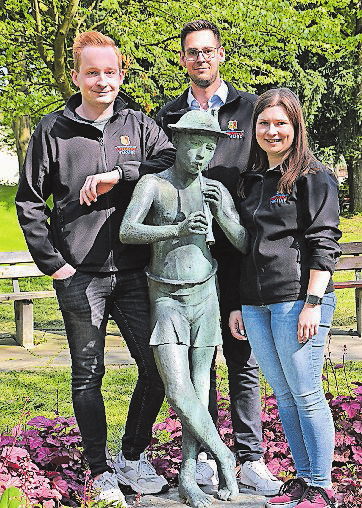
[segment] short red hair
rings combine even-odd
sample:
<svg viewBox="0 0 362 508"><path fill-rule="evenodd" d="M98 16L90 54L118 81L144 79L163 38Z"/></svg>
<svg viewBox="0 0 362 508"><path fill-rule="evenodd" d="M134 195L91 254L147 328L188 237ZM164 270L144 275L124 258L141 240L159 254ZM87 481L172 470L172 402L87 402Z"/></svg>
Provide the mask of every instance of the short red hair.
<svg viewBox="0 0 362 508"><path fill-rule="evenodd" d="M109 46L112 47L117 57L119 64L119 70L122 71L122 57L120 53L119 49L115 44L114 40L109 37L104 35L100 32L96 31L89 31L80 33L75 39L73 46L73 50L74 70L79 73L81 58L81 54L84 47L88 46L101 47L105 47Z"/></svg>

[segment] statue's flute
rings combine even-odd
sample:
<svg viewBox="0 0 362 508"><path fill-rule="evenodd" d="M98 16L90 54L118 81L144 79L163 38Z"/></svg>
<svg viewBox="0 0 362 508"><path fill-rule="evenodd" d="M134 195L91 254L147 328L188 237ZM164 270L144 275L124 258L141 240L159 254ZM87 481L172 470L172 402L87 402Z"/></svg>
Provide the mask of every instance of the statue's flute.
<svg viewBox="0 0 362 508"><path fill-rule="evenodd" d="M210 210L209 204L205 201L204 197L203 192L206 188L204 184L204 178L200 173L199 175L199 179L203 205L203 211L206 217L207 223L208 224L206 238L206 243L209 245L213 245L215 242L214 236L212 230L212 221L213 217Z"/></svg>

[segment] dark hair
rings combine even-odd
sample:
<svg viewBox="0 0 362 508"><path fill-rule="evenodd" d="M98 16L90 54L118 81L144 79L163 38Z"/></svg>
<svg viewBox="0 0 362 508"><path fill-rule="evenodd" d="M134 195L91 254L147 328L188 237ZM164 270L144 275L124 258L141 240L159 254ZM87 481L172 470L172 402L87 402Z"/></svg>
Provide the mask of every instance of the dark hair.
<svg viewBox="0 0 362 508"><path fill-rule="evenodd" d="M205 20L199 19L201 20L197 20L190 22L186 23L183 27L181 31L181 47L184 52L184 43L187 35L193 32L205 30L211 30L215 36L217 40L219 45L221 45L221 39L220 32L217 26L211 22Z"/></svg>
<svg viewBox="0 0 362 508"><path fill-rule="evenodd" d="M287 88L270 89L261 95L256 102L252 120L252 137L250 153L246 172L255 171L263 174L269 167L268 158L266 153L258 144L256 138L256 124L259 116L267 107L279 106L283 107L294 129L294 138L291 146L285 155L282 164L282 175L278 183L278 192L290 193L293 185L298 176L310 168L310 164L313 163L313 169L318 169L321 165L315 158L308 146L307 135L303 115L302 108L298 98L292 91ZM244 197L244 178L242 173L238 187L238 194Z"/></svg>

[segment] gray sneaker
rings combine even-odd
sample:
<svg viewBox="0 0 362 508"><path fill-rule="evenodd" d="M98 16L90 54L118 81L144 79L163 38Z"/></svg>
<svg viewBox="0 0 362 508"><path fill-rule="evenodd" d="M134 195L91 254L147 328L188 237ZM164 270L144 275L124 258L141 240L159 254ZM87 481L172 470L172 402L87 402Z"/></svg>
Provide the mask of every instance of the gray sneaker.
<svg viewBox="0 0 362 508"><path fill-rule="evenodd" d="M216 463L214 459L208 459L206 452L199 452L198 459L196 465L196 481L198 485L203 486L209 485L214 487L218 485L218 476L217 467Z"/></svg>
<svg viewBox="0 0 362 508"><path fill-rule="evenodd" d="M119 488L116 474L106 471L97 479L93 481L92 490L95 494L94 501L105 501L111 503L112 501L112 506L119 508L123 507L126 508L128 507L123 493Z"/></svg>
<svg viewBox="0 0 362 508"><path fill-rule="evenodd" d="M119 484L130 486L134 492L142 494L155 494L165 492L169 489L169 485L163 476L157 474L151 463L147 460L144 453L142 453L138 461L130 461L125 459L121 451L114 461L113 465Z"/></svg>
<svg viewBox="0 0 362 508"><path fill-rule="evenodd" d="M274 496L278 494L283 482L279 480L269 471L262 458L257 461L247 461L240 465L240 469L237 475L237 480L240 492L253 492L265 496Z"/></svg>

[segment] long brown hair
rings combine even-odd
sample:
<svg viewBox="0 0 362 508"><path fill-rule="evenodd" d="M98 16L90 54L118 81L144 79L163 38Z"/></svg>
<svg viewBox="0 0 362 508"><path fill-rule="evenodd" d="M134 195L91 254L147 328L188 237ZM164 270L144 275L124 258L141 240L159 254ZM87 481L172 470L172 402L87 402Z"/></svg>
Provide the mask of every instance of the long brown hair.
<svg viewBox="0 0 362 508"><path fill-rule="evenodd" d="M294 128L294 138L291 146L285 155L282 164L282 175L278 183L277 191L281 193L290 193L293 185L297 177L310 168L312 162L314 170L321 166L315 158L308 146L307 135L301 105L298 98L292 91L287 88L279 88L277 89L271 89L261 95L256 102L252 122L252 137L250 154L246 172L254 171L263 174L269 168L269 164L267 154L258 144L256 138L256 124L259 116L267 107L282 106ZM243 174L241 174L238 186L238 194L244 198L244 181Z"/></svg>

